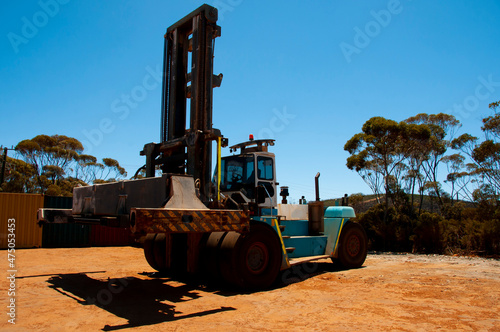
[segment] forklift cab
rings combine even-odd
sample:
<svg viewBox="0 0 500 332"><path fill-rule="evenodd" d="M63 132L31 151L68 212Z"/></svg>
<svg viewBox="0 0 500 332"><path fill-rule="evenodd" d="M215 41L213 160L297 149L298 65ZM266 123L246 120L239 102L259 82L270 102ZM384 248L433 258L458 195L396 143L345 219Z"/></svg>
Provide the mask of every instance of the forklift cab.
<svg viewBox="0 0 500 332"><path fill-rule="evenodd" d="M221 178L220 189L221 193L238 204L242 204L257 203L259 208L267 208L276 207L277 203L275 160L275 155L267 151L267 147L274 144L274 140L255 140L251 139L249 141L235 145L230 147L230 151L239 153L221 159Z"/></svg>

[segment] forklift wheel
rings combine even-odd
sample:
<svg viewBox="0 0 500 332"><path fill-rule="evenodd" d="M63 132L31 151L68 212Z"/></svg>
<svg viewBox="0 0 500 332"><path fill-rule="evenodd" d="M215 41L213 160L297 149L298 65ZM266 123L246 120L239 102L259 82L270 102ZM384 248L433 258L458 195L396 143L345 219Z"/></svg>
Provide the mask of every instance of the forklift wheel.
<svg viewBox="0 0 500 332"><path fill-rule="evenodd" d="M206 233L201 241L200 256L200 263L201 271L207 274L207 277L214 280L219 280L221 276L220 277L219 260L219 252L221 243L227 233L225 232L213 232L211 233Z"/></svg>
<svg viewBox="0 0 500 332"><path fill-rule="evenodd" d="M165 273L167 272L166 249L166 235L163 233L148 233L146 237L144 244L144 253L147 261L151 267L160 272Z"/></svg>
<svg viewBox="0 0 500 332"><path fill-rule="evenodd" d="M143 246L145 257L149 265L154 269L158 271L159 269L158 265L156 263L154 255L154 240L157 234L153 233L148 233L146 236Z"/></svg>
<svg viewBox="0 0 500 332"><path fill-rule="evenodd" d="M358 268L362 266L367 256L367 236L361 225L351 222L347 222L341 232L339 244L339 253L338 258L342 266L349 269L352 268Z"/></svg>
<svg viewBox="0 0 500 332"><path fill-rule="evenodd" d="M265 289L272 285L276 279L280 270L282 257L281 246L279 239L274 230L267 225L258 223L253 223L250 227L250 232L244 235L230 231L221 244L221 273L227 281L246 289Z"/></svg>

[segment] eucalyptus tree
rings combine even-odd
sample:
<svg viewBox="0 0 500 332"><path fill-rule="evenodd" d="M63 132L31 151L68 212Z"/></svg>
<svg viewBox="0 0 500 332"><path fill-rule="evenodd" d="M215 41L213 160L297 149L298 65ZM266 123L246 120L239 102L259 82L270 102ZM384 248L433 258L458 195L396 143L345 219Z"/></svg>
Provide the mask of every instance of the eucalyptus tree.
<svg viewBox="0 0 500 332"><path fill-rule="evenodd" d="M456 132L461 126L460 122L452 115L442 113L436 114L431 114L421 113L404 121L411 124L417 124L426 125L429 129L431 134L427 143L417 147L414 151L410 164L415 166L411 168L416 173L422 173L425 180L421 182L431 194L437 198L440 208L444 204L442 196L442 191L439 176L439 167L446 159L445 155L451 145L451 140L454 136ZM422 193L424 190L418 190Z"/></svg>
<svg viewBox="0 0 500 332"><path fill-rule="evenodd" d="M114 158L103 158L102 163L98 163L94 156L83 154L83 145L77 139L62 135L38 135L31 139L23 140L16 145L15 150L20 159L10 158L8 162L8 169L11 175L2 187L3 191L20 191L36 193L43 193L53 195L71 195L72 189L75 185L91 184L114 181L126 176L126 172ZM21 176L24 172L25 176Z"/></svg>
<svg viewBox="0 0 500 332"><path fill-rule="evenodd" d="M494 114L483 119L483 125L481 128L485 137L485 141L479 142L479 138L468 134L463 134L452 141L453 148L459 149L471 158L473 162L473 169L470 173L475 175L480 183L477 190L482 190L494 196L498 199L500 195L500 114L497 110L500 102L491 103L489 107L493 110ZM477 194L477 197L485 196Z"/></svg>
<svg viewBox="0 0 500 332"><path fill-rule="evenodd" d="M394 200L393 193L395 188L399 187L402 180L400 171L407 160L412 154L417 147L428 143L431 133L428 126L403 122L399 122L381 117L373 117L364 123L361 133L356 134L346 142L344 149L350 153L350 157L347 158L347 167L357 172L365 179L366 175L371 173L373 178L372 183L383 183L383 187L385 191L385 202L384 221L387 217L387 210L389 203L389 196Z"/></svg>

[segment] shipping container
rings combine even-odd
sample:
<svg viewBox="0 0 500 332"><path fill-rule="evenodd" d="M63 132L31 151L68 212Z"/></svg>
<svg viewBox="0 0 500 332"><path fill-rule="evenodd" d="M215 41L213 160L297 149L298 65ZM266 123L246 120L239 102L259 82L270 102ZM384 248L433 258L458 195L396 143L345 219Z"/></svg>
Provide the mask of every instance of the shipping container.
<svg viewBox="0 0 500 332"><path fill-rule="evenodd" d="M42 245L45 248L67 248L86 247L90 246L90 234L91 226L89 225L75 224L69 223L71 224L43 224Z"/></svg>
<svg viewBox="0 0 500 332"><path fill-rule="evenodd" d="M44 195L44 208L48 208L67 209L72 209L72 201L73 201L72 197L51 196Z"/></svg>
<svg viewBox="0 0 500 332"><path fill-rule="evenodd" d="M44 226L42 238L42 246L45 248L56 248L85 247L90 246L90 233L91 227L90 225L68 224L45 224ZM44 196L44 208L68 209L72 209L72 197L50 196Z"/></svg>
<svg viewBox="0 0 500 332"><path fill-rule="evenodd" d="M94 247L103 246L130 246L133 242L132 234L129 228L122 228L110 227L99 225L92 225L90 236L90 245Z"/></svg>
<svg viewBox="0 0 500 332"><path fill-rule="evenodd" d="M16 224L13 230L15 237L15 249L41 247L42 243L42 229L37 223L37 213L38 209L43 207L44 199L42 194L0 193L0 248L5 250L8 246L9 230L8 225Z"/></svg>

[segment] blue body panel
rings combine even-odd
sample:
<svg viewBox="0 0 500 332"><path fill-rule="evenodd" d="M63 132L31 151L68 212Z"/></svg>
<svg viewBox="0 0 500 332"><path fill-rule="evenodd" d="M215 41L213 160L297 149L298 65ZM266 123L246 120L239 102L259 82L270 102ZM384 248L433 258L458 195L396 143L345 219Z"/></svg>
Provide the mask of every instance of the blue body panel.
<svg viewBox="0 0 500 332"><path fill-rule="evenodd" d="M342 228L349 219L355 216L353 208L348 207L329 207L325 210L324 221L324 235L314 236L309 235L308 220L281 220L280 225L285 228L280 232L276 224L277 216L277 209L268 209L264 212L272 213L272 215L264 216L255 216L251 218L252 220L266 223L272 227L280 236L283 246L284 255L282 269L289 267L289 259L323 255L327 255L331 257L337 257L337 246ZM285 248L294 248L293 252L287 253Z"/></svg>
<svg viewBox="0 0 500 332"><path fill-rule="evenodd" d="M326 245L325 254L333 257L337 257L336 252L336 247L338 243L337 242L339 238L339 234L343 225L347 222L348 218L324 218L324 234L328 236L327 247Z"/></svg>
<svg viewBox="0 0 500 332"><path fill-rule="evenodd" d="M328 236L295 236L283 239L286 248L295 248L294 252L288 253L288 258L295 258L311 256L324 255L327 243Z"/></svg>
<svg viewBox="0 0 500 332"><path fill-rule="evenodd" d="M281 220L280 223L283 226L285 226L285 228L282 232L283 237L284 236L305 236L309 235L308 225L308 221L306 220Z"/></svg>

